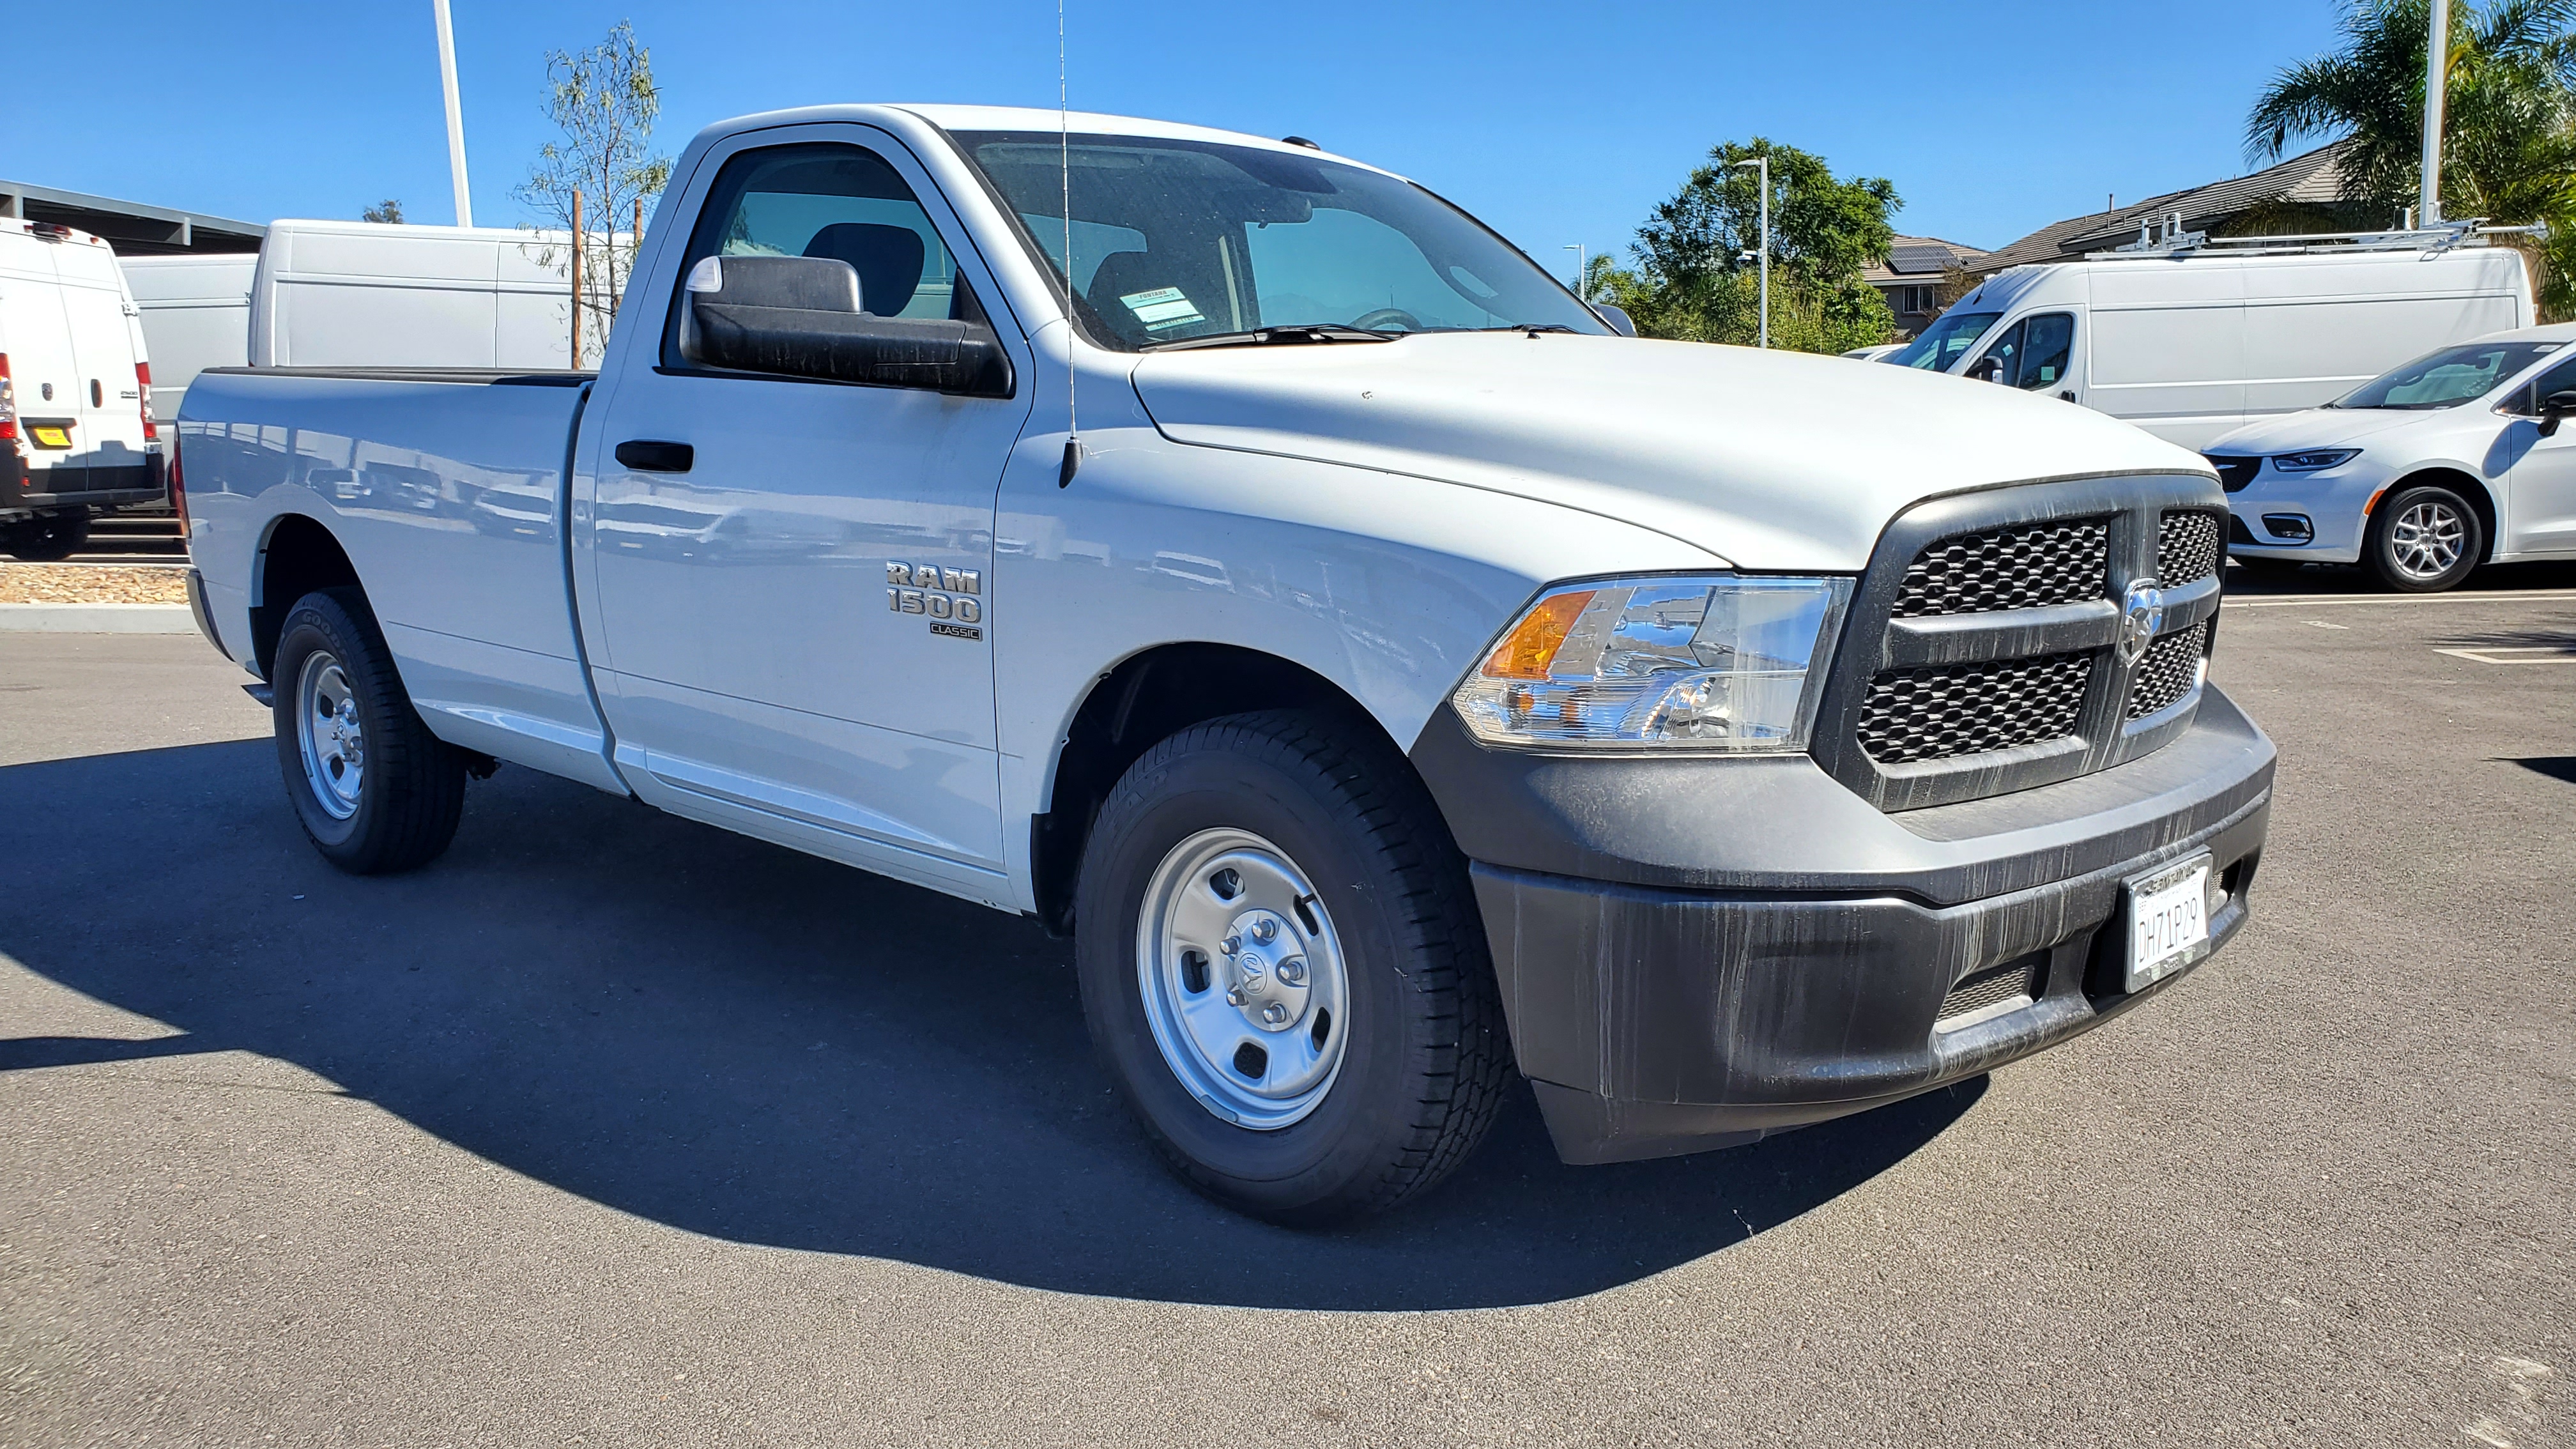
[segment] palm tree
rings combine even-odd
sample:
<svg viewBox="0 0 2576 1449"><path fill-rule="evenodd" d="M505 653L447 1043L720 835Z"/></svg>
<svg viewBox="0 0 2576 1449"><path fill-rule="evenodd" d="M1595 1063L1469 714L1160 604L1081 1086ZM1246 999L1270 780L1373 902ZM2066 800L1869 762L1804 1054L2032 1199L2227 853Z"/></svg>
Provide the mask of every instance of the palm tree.
<svg viewBox="0 0 2576 1449"><path fill-rule="evenodd" d="M2443 139L2442 203L2446 216L2483 217L2499 224L2549 226L2549 240L2526 248L2537 262L2545 315L2576 312L2576 0L2439 0L2452 6ZM2245 134L2250 159L2279 160L2294 136L2349 140L2342 167L2347 198L2385 205L2392 214L2415 199L2420 163L2430 0L2347 0L2341 50L2283 69L2255 104Z"/></svg>

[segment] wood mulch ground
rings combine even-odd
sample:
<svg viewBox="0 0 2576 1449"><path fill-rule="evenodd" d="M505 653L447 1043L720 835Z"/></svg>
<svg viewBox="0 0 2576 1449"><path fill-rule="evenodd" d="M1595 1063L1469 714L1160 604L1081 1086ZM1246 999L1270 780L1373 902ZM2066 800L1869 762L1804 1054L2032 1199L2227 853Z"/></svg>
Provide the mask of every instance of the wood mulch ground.
<svg viewBox="0 0 2576 1449"><path fill-rule="evenodd" d="M115 603L186 604L184 565L103 565L64 563L37 564L0 562L0 603L54 603L77 604Z"/></svg>

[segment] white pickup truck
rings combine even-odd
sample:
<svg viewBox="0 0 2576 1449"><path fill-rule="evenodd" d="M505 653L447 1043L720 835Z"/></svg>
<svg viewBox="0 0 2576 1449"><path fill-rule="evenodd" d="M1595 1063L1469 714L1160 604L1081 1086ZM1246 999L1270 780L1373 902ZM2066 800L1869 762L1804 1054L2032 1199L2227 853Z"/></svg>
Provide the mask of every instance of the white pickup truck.
<svg viewBox="0 0 2576 1449"><path fill-rule="evenodd" d="M1622 1161L1746 1142L1977 1075L2135 1006L2240 930L2269 815L2272 746L2205 677L2219 603L2225 494L2203 460L2094 412L1942 375L1624 336L1504 241L1416 183L1294 143L1094 114L835 105L712 126L679 159L598 374L212 369L190 389L178 431L199 619L215 645L267 684L288 796L318 849L353 873L419 867L449 842L469 780L506 760L1069 931L1094 1039L1154 1145L1202 1191L1273 1220L1315 1223L1386 1208L1441 1178L1484 1134L1517 1068L1568 1162Z"/></svg>

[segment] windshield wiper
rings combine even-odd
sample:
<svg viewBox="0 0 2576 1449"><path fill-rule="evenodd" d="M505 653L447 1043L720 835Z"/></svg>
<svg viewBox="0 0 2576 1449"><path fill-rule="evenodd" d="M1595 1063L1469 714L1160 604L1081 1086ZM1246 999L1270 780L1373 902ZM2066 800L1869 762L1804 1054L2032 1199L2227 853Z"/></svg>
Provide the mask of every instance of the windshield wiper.
<svg viewBox="0 0 2576 1449"><path fill-rule="evenodd" d="M1539 323L1526 323L1470 329L1474 331L1487 333L1513 331L1534 335L1541 333L1553 333L1576 334L1576 329L1563 324Z"/></svg>
<svg viewBox="0 0 2576 1449"><path fill-rule="evenodd" d="M1182 350L1204 348L1270 345L1326 344L1344 342L1388 342L1406 334L1365 329L1341 324L1294 324L1215 334L1144 345L1142 351Z"/></svg>

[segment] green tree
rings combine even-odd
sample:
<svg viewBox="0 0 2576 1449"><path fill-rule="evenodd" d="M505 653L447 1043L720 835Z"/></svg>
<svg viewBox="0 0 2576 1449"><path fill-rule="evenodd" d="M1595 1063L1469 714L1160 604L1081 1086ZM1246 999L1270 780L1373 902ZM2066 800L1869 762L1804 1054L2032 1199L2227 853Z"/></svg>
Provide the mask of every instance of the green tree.
<svg viewBox="0 0 2576 1449"><path fill-rule="evenodd" d="M2550 228L2548 241L2523 246L2536 263L2544 313L2555 318L2576 312L2576 0L2440 0L2452 6L2442 145L2442 204L2446 215ZM2347 198L2372 203L2390 216L2417 200L2431 0L2346 0L2340 49L2281 70L2248 115L2247 151L2257 161L2277 160L2296 137L2350 141L2344 168Z"/></svg>
<svg viewBox="0 0 2576 1449"><path fill-rule="evenodd" d="M392 224L403 224L405 220L400 199L389 198L363 210L361 220L369 223Z"/></svg>
<svg viewBox="0 0 2576 1449"><path fill-rule="evenodd" d="M1772 344L1794 350L1836 352L1884 341L1895 324L1881 294L1860 280L1864 268L1885 255L1894 235L1888 217L1902 203L1885 178L1836 178L1822 157L1759 137L1748 143L1723 142L1643 224L1632 250L1635 268L1598 267L1596 296L1628 310L1643 336L1750 344L1759 336L1757 264L1752 258L1761 237L1759 172L1735 164L1767 156L1771 162Z"/></svg>
<svg viewBox="0 0 2576 1449"><path fill-rule="evenodd" d="M671 160L650 154L650 141L660 104L648 49L637 41L630 22L621 20L599 45L581 53L547 52L548 113L563 135L543 145L529 175L513 194L537 211L543 226L567 234L575 232L575 195L581 198L578 244L582 262L582 349L585 359L597 359L613 320L637 250L632 217L638 201L658 196L668 182ZM543 245L537 252L538 263L569 271L569 249Z"/></svg>

